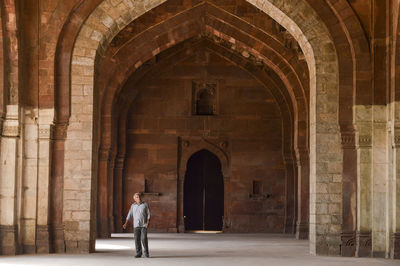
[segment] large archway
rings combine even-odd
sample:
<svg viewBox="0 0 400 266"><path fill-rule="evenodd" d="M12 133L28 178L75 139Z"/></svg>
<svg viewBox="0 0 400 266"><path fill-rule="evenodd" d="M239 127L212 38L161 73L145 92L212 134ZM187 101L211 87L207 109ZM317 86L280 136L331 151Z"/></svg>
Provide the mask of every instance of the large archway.
<svg viewBox="0 0 400 266"><path fill-rule="evenodd" d="M337 125L337 102L333 99L337 99L337 70L335 52L326 29L322 26L317 26L319 19L313 12L309 12L308 4L301 2L294 6L275 3L284 13L280 12L271 2L265 2L263 6L254 4L271 16L282 25L288 29L298 41L306 57L310 73L311 101L310 124L311 148L310 152L311 158L310 162L311 192L312 197L311 204L312 210L310 224L326 227L329 236L340 238L334 227L321 224L315 219L314 215L318 215L317 209L314 204L318 202L317 183L321 181L322 183L326 182L324 178L318 179L321 173L316 170L315 165L341 165L341 157L335 157L335 162L330 158L326 157L326 152L316 148L318 138L322 139L327 137L332 141L326 150L337 154L341 153L339 137L339 129ZM102 43L101 49L97 50L97 54L102 54L109 42L102 38L108 36L112 38L121 26L126 24L127 19L117 20L119 27L112 27L115 20L106 18L95 17L100 14L90 16L80 33L82 37L78 37L75 47L75 51L96 48L98 43ZM74 136L74 142L79 141L87 142L85 146L93 140L97 143L97 136L93 135L83 128L92 128L92 120L85 118L80 115L75 116L76 108L72 106L72 114L68 131L68 136ZM88 95L82 97L82 89L93 86L93 79L89 78L85 81L72 74L72 97L75 103L80 102L89 107L88 114L92 113L90 107L93 102L90 91ZM97 172L90 172L82 171L72 160L66 157L64 181L68 183L82 178L86 180L91 175L97 176ZM316 246L324 247L322 252L329 252L336 253L340 247L328 244L325 233L318 235L323 231L314 229L310 232L311 247L314 247L314 253L317 253ZM94 55L86 61L85 56L75 55L72 64L72 72L80 66L89 67L94 65ZM301 12L311 14L315 20L316 24L310 24L308 18L307 22L301 21L302 17L294 15ZM323 91L323 96L319 98L316 89L322 88L322 83L328 83L332 85L333 90ZM314 109L319 101L330 102L332 108ZM329 174L340 176L340 167L329 167ZM73 154L73 147L67 137L66 152ZM137 11L142 9L133 5L134 15L128 15L129 21L138 15ZM317 27L319 34L317 38L311 32L306 30L311 27ZM91 157L91 148L88 153L80 154L86 158L73 158L83 160ZM337 214L332 222L338 221L337 217L341 215L339 207ZM312 50L313 45L317 47L326 47L326 49ZM101 158L107 158L107 152L101 152ZM324 73L324 69L334 69L328 74ZM93 31L92 25L97 23L99 27ZM332 194L340 194L336 189L332 188ZM289 14L296 22L291 21L285 14ZM159 3L149 3L151 8ZM93 129L97 132L97 126L95 122ZM324 141L317 145L322 148ZM301 184L309 184L304 179ZM87 47L89 37L91 46ZM93 169L98 169L95 162ZM333 60L326 61L327 57ZM299 153L305 152L299 149ZM99 9L103 8L101 3ZM68 223L68 218L64 221ZM327 94L331 96L326 98ZM142 63L138 62L138 66Z"/></svg>

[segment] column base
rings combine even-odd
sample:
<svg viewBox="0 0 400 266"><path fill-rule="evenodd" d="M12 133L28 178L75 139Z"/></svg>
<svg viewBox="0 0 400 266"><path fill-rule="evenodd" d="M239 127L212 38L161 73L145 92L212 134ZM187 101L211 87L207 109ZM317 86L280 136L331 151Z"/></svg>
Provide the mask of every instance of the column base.
<svg viewBox="0 0 400 266"><path fill-rule="evenodd" d="M110 216L109 219L109 223L108 227L109 226L108 230L109 234L109 237L111 237L111 233L115 232L115 226L114 221L115 217L114 216Z"/></svg>
<svg viewBox="0 0 400 266"><path fill-rule="evenodd" d="M123 231L123 230L122 226L124 222L123 217L116 215L114 217L114 221L115 229L114 229L116 233L122 233Z"/></svg>
<svg viewBox="0 0 400 266"><path fill-rule="evenodd" d="M19 253L19 248L17 240L18 240L18 234L17 225L0 225L0 237L1 241L0 246L0 254L3 255L15 255Z"/></svg>
<svg viewBox="0 0 400 266"><path fill-rule="evenodd" d="M178 233L184 233L185 231L184 225L183 224L179 224L181 225L178 225L177 230L178 228Z"/></svg>
<svg viewBox="0 0 400 266"><path fill-rule="evenodd" d="M356 256L359 257L371 257L372 253L372 235L370 231L357 231L356 234Z"/></svg>
<svg viewBox="0 0 400 266"><path fill-rule="evenodd" d="M308 224L301 223L297 223L296 226L296 239L299 240L305 240L309 238L309 235Z"/></svg>
<svg viewBox="0 0 400 266"><path fill-rule="evenodd" d="M290 220L288 221L286 221L284 229L284 233L287 234L294 234L295 232L295 227L292 221Z"/></svg>
<svg viewBox="0 0 400 266"><path fill-rule="evenodd" d="M49 226L47 225L37 225L36 230L36 253L40 253L45 254L50 253L51 249L50 243L50 239Z"/></svg>
<svg viewBox="0 0 400 266"><path fill-rule="evenodd" d="M100 238L110 238L111 236L109 229L109 223L108 219L102 219L96 224L98 225L97 229L97 237Z"/></svg>
<svg viewBox="0 0 400 266"><path fill-rule="evenodd" d="M54 226L52 231L53 237L53 250L51 250L55 253L65 253L66 249L64 234L64 228L61 224L61 226Z"/></svg>
<svg viewBox="0 0 400 266"><path fill-rule="evenodd" d="M393 233L391 237L392 243L392 247L390 253L390 257L393 259L400 259L400 233Z"/></svg>
<svg viewBox="0 0 400 266"><path fill-rule="evenodd" d="M341 234L341 256L347 257L351 257L355 256L356 248L356 232L347 232Z"/></svg>

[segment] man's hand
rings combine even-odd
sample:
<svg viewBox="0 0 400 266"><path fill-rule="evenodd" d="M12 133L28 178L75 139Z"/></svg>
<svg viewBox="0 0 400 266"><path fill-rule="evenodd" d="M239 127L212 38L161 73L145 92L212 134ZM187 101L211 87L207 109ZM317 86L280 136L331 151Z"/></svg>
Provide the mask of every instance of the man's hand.
<svg viewBox="0 0 400 266"><path fill-rule="evenodd" d="M123 227L122 225L123 229L126 229L127 222L124 223L126 224L123 224Z"/></svg>

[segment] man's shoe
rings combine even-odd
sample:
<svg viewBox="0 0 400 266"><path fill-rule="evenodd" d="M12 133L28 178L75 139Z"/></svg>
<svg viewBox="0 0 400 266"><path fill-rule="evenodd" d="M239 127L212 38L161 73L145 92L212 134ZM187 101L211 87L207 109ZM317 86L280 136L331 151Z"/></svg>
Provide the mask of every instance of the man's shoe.
<svg viewBox="0 0 400 266"><path fill-rule="evenodd" d="M150 257L149 254L145 254L145 257L148 258Z"/></svg>
<svg viewBox="0 0 400 266"><path fill-rule="evenodd" d="M137 254L136 253L135 258L139 258L143 256L141 254Z"/></svg>

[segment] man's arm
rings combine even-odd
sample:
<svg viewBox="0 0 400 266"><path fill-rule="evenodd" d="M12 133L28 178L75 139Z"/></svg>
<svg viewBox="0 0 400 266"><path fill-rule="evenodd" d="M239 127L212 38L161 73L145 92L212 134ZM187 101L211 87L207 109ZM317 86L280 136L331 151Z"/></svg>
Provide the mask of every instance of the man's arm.
<svg viewBox="0 0 400 266"><path fill-rule="evenodd" d="M123 225L123 229L126 229L126 227L133 214L132 211L132 207L131 207L126 218L126 221Z"/></svg>
<svg viewBox="0 0 400 266"><path fill-rule="evenodd" d="M145 226L147 228L148 228L150 221L150 216L151 218L150 211L148 204L146 202L147 212L147 222Z"/></svg>

